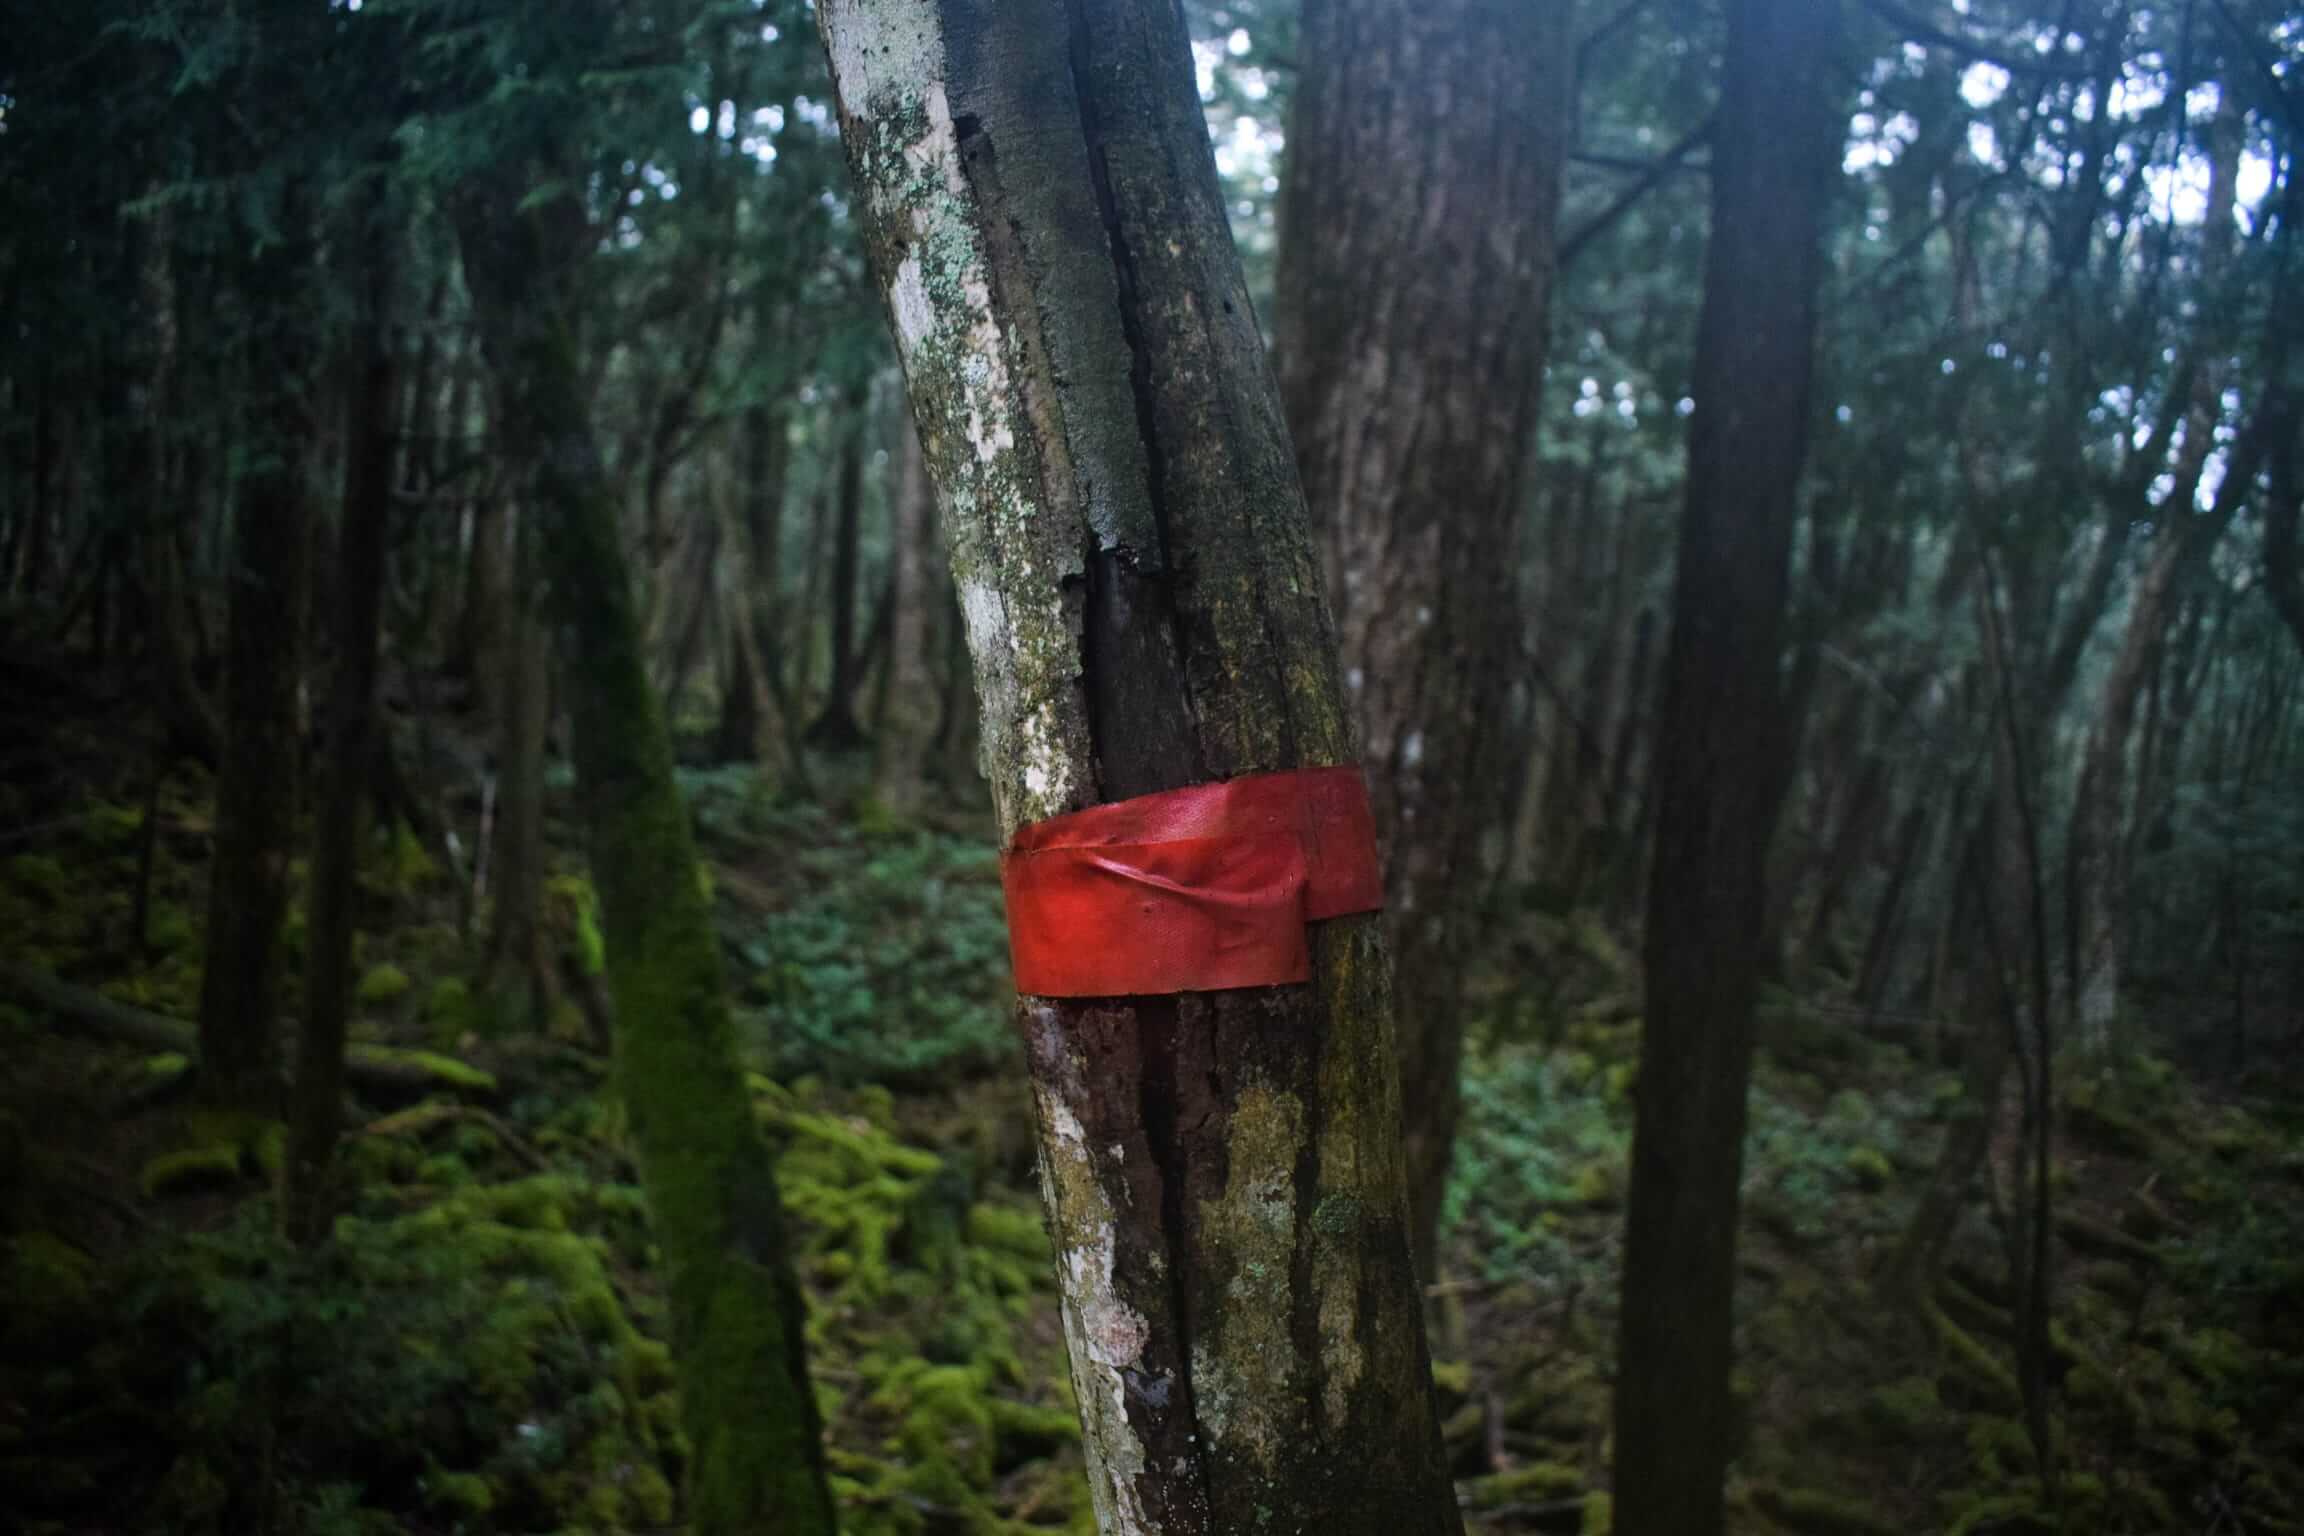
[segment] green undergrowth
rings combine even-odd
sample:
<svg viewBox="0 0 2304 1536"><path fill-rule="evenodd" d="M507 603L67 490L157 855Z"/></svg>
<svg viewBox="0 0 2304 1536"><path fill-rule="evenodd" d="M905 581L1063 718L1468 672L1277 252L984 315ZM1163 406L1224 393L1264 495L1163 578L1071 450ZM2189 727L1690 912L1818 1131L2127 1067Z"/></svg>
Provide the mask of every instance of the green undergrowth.
<svg viewBox="0 0 2304 1536"><path fill-rule="evenodd" d="M1016 1057L1008 1025L1007 944L996 858L986 835L964 836L880 819L873 831L835 820L813 805L763 805L721 788L719 776L690 775L690 787L705 845L716 859L715 897L723 938L732 957L740 1026L779 1076L815 1073L838 1081L930 1085L951 1076L1013 1070ZM775 857L759 857L763 839Z"/></svg>
<svg viewBox="0 0 2304 1536"><path fill-rule="evenodd" d="M1730 1529L1797 1536L2044 1531L2129 1536L2194 1529L2265 1534L2304 1531L2304 1196L2304 1116L2291 1089L2210 1098L2168 1064L2143 1057L2112 1073L2064 1064L2059 1112L2051 1417L2057 1472L2053 1512L2024 1418L2005 1236L1984 1196L1970 1201L1935 1298L1917 1314L1874 1285L1930 1176L1945 1129L1964 1113L1957 1080L1902 1041L1867 1038L1837 1014L1808 1015L1779 999L1767 1024L1751 1097L1738 1277L1737 1437ZM1595 1003L1499 1031L1469 1067L1438 1332L1447 1440L1475 1530L1605 1530L1609 1386L1638 1031L1602 976ZM2016 1155L2005 1133L1995 1159Z"/></svg>

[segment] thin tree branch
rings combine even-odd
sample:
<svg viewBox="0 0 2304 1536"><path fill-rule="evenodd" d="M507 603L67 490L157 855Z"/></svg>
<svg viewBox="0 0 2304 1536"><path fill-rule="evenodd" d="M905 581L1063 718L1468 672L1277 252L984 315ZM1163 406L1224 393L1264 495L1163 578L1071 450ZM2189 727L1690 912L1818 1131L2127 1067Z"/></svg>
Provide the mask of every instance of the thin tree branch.
<svg viewBox="0 0 2304 1536"><path fill-rule="evenodd" d="M1580 253L1624 216L1640 199L1682 168L1682 163L1698 147L1708 142L1714 130L1715 116L1708 115L1596 215L1560 243L1557 260L1561 270L1569 267Z"/></svg>

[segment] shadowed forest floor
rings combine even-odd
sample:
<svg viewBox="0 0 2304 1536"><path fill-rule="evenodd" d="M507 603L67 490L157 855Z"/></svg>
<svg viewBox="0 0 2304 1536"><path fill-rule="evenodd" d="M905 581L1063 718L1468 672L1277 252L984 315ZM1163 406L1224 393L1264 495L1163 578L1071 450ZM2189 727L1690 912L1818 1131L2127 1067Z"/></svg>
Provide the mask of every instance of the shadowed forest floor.
<svg viewBox="0 0 2304 1536"><path fill-rule="evenodd" d="M199 1114L183 1094L187 1060L0 989L0 1527L33 1531L530 1532L674 1527L681 1447L646 1223L583 988L601 964L589 888L559 820L546 912L570 980L543 1038L502 1038L469 992L464 881L402 830L375 839L362 879L361 1040L420 1053L362 1080L337 1243L303 1256L273 1238L268 1188L279 1129ZM800 1228L813 1360L847 1530L860 1536L1092 1531L1037 1200L1024 1086L1008 1043L1000 898L988 833L764 802L738 770L686 776L786 1200ZM1870 1282L1909 1215L1961 1096L1938 1039L1906 1022L1875 1034L1830 1000L1779 999L1769 1013L1749 1144L1737 1383L1745 1448L1731 1492L1736 1530L1814 1534L2050 1530L2019 1409L1998 1198L1968 1211L1932 1318L1877 1300ZM2116 1079L2066 1073L2057 1162L2057 1414L2065 1530L2111 1533L2304 1531L2304 1082L2265 1074L2210 1082L2149 1057ZM1491 978L1433 1309L1439 1402L1469 1521L1484 1531L1605 1531L1608 1389L1637 1014L1631 958L1592 921L1531 914L1515 948L1533 974ZM119 716L55 672L21 672L20 731L0 757L0 974L38 972L180 1021L194 1014L210 808L206 781L179 770L157 794L144 943L131 934L149 784ZM2007 1190L2016 1154L2010 1105L1991 1185Z"/></svg>

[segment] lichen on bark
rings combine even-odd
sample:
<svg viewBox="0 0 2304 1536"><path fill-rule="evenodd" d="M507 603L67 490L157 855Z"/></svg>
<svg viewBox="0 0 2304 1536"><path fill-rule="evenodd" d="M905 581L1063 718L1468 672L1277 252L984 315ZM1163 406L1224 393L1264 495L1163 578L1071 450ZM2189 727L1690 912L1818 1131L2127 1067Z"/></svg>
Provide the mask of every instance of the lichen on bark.
<svg viewBox="0 0 2304 1536"><path fill-rule="evenodd" d="M984 758L1004 829L1077 807L1240 774L1356 761L1302 495L1222 206L1179 13L1154 0L820 0L861 223L896 335L959 589L982 699ZM1311 984L1170 997L1019 1000L1019 1022L1034 1083L1045 1195L1099 1522L1107 1532L1290 1531L1452 1533L1461 1529L1434 1426L1419 1293L1408 1256L1389 989L1380 923L1360 916L1315 926Z"/></svg>

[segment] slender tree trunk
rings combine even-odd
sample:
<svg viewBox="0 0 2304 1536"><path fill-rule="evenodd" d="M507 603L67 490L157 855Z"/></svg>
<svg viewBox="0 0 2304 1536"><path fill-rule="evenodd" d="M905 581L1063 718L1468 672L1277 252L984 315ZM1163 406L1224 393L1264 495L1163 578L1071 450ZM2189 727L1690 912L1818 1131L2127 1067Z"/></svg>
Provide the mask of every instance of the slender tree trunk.
<svg viewBox="0 0 2304 1536"><path fill-rule="evenodd" d="M1349 695L1357 712L1387 878L1401 1007L1401 1071L1413 1236L1424 1272L1435 1269L1438 1220L1458 1114L1464 975L1480 944L1487 868L1503 855L1526 734L1502 706L1525 618L1520 583L1524 482L1541 379L1573 51L1570 0L1308 1L1285 170L1276 327L1281 383L1307 499L1321 532Z"/></svg>
<svg viewBox="0 0 2304 1536"><path fill-rule="evenodd" d="M836 1522L825 1474L819 1417L806 1370L803 1299L792 1269L771 1154L757 1127L726 998L719 954L659 702L648 686L640 623L619 541L616 495L601 458L574 338L584 296L576 264L595 242L581 207L563 194L523 208L524 183L509 177L473 189L457 211L466 270L501 400L501 424L529 486L522 505L536 521L539 561L574 651L570 661L575 758L603 918L616 1023L616 1074L667 1279L689 1460L686 1517L699 1536L762 1532L831 1536ZM540 182L562 181L557 161L537 167ZM565 13L579 27L597 19L595 9Z"/></svg>
<svg viewBox="0 0 2304 1536"><path fill-rule="evenodd" d="M782 410L756 405L746 411L743 427L743 471L735 557L729 563L738 586L728 625L732 635L731 674L724 696L718 750L723 761L756 760L771 778L789 735L781 682L782 649L781 548L789 453L787 420Z"/></svg>
<svg viewBox="0 0 2304 1536"><path fill-rule="evenodd" d="M297 704L302 648L304 571L309 528L306 446L312 437L306 345L296 307L280 299L307 280L309 247L295 235L250 260L248 278L258 324L249 409L257 437L242 475L233 540L227 626L224 728L199 1019L203 1093L213 1103L268 1113L280 1111L282 1079L277 1021L282 958L279 933L287 904L301 756Z"/></svg>
<svg viewBox="0 0 2304 1536"><path fill-rule="evenodd" d="M977 665L987 768L1003 831L1085 806L1257 771L1359 760L1292 454L1226 222L1180 9L1166 0L827 0L820 8L866 241L897 337ZM1164 996L1019 1000L1070 1352L1100 1528L1109 1536L1298 1530L1438 1536L1461 1529L1437 1434L1407 1220L1383 926L1366 915L1313 925L1310 984Z"/></svg>
<svg viewBox="0 0 2304 1536"><path fill-rule="evenodd" d="M1711 229L1693 379L1688 475L1658 737L1656 834L1644 935L1646 995L1625 1250L1613 1471L1616 1529L1645 1536L1704 1536L1721 1531L1723 1478L1734 1450L1731 1325L1743 1139L1767 905L1765 875L1791 733L1780 678L1797 484L1804 459L1823 218L1836 143L1829 100L1839 18L1830 0L1730 0L1712 173Z"/></svg>
<svg viewBox="0 0 2304 1536"><path fill-rule="evenodd" d="M935 537L935 499L915 430L907 412L899 422L900 448L891 499L892 537L888 591L889 639L883 691L887 700L874 733L876 793L885 808L902 815L917 810L922 797L928 741L934 724L936 689L930 674L928 653L929 607L935 596L928 584L929 544Z"/></svg>
<svg viewBox="0 0 2304 1536"><path fill-rule="evenodd" d="M2075 794L2068 846L2071 1038L2088 1055L2109 1053L2119 1004L2121 956L2125 919L2129 739L2177 581L2193 565L2208 555L2238 485L2220 487L2217 508L2205 514L2194 510L2195 498L2212 452L2221 406L2223 369L2195 361L2183 441L2172 469L2172 488L2152 514L2159 526L2135 583L2119 651L2102 688ZM2213 289L2229 262L2240 151L2237 123L2221 117L2203 231L2202 279ZM2228 469L2227 482L2254 479L2256 463L2249 442L2236 445L2234 457L2251 456L2244 476L2237 461Z"/></svg>
<svg viewBox="0 0 2304 1536"><path fill-rule="evenodd" d="M870 434L864 427L870 393L861 387L850 395L845 411L849 440L842 456L837 495L829 594L831 666L827 696L821 711L807 732L810 743L836 752L851 750L863 744L866 738L855 712L855 696L861 675L856 615L859 596L862 484Z"/></svg>
<svg viewBox="0 0 2304 1536"><path fill-rule="evenodd" d="M541 916L546 862L544 827L544 772L550 708L551 632L535 593L541 573L536 510L506 507L504 516L514 526L512 566L520 577L507 603L509 612L499 620L496 740L498 744L495 814L489 855L493 889L481 988L488 1025L497 1030L537 1035L545 1028L556 993L553 965Z"/></svg>
<svg viewBox="0 0 2304 1536"><path fill-rule="evenodd" d="M327 1176L338 1136L353 981L357 863L375 744L375 704L386 544L392 493L394 370L386 306L390 272L385 256L375 257L348 399L343 493L332 612L336 669L328 708L325 758L319 786L310 873L304 1003L282 1211L284 1228L293 1240L309 1244L327 1232L331 1211Z"/></svg>

